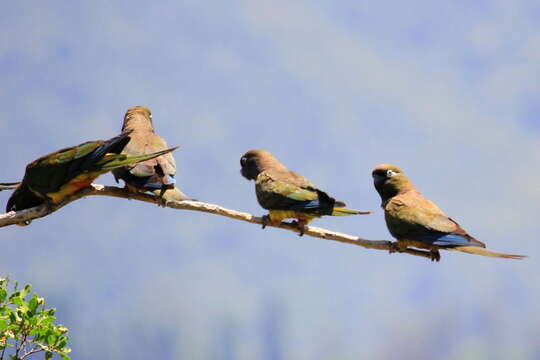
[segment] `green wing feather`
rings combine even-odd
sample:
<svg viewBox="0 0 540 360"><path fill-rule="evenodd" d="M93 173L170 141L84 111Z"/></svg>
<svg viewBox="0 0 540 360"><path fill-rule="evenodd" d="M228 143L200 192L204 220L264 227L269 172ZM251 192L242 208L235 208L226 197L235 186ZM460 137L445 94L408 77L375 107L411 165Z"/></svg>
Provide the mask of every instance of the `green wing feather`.
<svg viewBox="0 0 540 360"><path fill-rule="evenodd" d="M310 201L318 199L318 193L312 184L299 175L292 173L285 173L269 170L260 173L257 178L256 183L256 190L257 198L262 207L268 209L280 209L287 210L302 202Z"/></svg>
<svg viewBox="0 0 540 360"><path fill-rule="evenodd" d="M47 166L48 165L54 165L66 163L73 160L78 159L85 156L89 154L93 151L104 142L101 141L90 141L77 146L65 148L41 157L34 161L27 166L31 167L39 165Z"/></svg>
<svg viewBox="0 0 540 360"><path fill-rule="evenodd" d="M176 147L154 152L148 154L144 154L132 156L129 156L125 154L114 154L110 157L106 157L99 161L96 165L100 171L106 172L117 168L123 166L140 162L148 160L171 152L177 149Z"/></svg>
<svg viewBox="0 0 540 360"><path fill-rule="evenodd" d="M317 199L317 195L316 191L306 188L299 187L298 185L282 181L269 181L263 183L262 187L264 191L272 193L278 195L284 196L290 199L298 201L306 201L313 200Z"/></svg>

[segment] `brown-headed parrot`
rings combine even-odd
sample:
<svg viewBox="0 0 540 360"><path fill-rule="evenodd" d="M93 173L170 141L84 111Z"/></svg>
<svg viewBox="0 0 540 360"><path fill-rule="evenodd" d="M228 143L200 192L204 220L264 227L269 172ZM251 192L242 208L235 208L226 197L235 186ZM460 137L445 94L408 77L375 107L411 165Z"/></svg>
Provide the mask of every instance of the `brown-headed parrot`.
<svg viewBox="0 0 540 360"><path fill-rule="evenodd" d="M129 132L125 132L120 135L111 139L86 142L77 146L69 147L41 157L27 165L24 177L9 199L5 211L17 211L33 207L46 202L52 204L59 204L68 196L91 183L100 175L119 167L147 160L175 150L174 148L148 154L129 156L121 153L130 140Z"/></svg>
<svg viewBox="0 0 540 360"><path fill-rule="evenodd" d="M263 217L264 227L267 223L278 224L284 219L293 218L297 220L297 225L300 231L300 236L304 233L306 225L313 219L324 215L339 216L343 215L366 214L370 213L343 208L346 204L331 197L302 176L289 170L270 153L263 150L250 150L243 155L240 160L241 168L241 173L247 180L254 180L257 199L260 205L265 209L269 210L269 214Z"/></svg>
<svg viewBox="0 0 540 360"><path fill-rule="evenodd" d="M396 166L389 164L381 164L372 171L375 187L381 198L381 206L385 212L385 218L388 229L391 234L397 241L391 251L403 251L408 247L430 250L432 261L440 261L439 249L453 250L468 253L501 258L520 259L525 256L519 255L497 253L485 249L485 244L479 241L470 235L455 221L446 215L432 202L424 197L415 187L403 172Z"/></svg>
<svg viewBox="0 0 540 360"><path fill-rule="evenodd" d="M137 192L152 192L166 201L175 200L173 201L193 200L186 196L176 185L176 166L174 158L170 152L165 155L135 164L126 166L112 170L117 183L121 178L125 183L127 188L132 191ZM168 148L165 140L156 134L153 125L151 112L148 108L141 106L136 106L128 109L124 117L122 131L131 131L130 136L132 139L123 150L123 153L129 155L140 155L162 150Z"/></svg>

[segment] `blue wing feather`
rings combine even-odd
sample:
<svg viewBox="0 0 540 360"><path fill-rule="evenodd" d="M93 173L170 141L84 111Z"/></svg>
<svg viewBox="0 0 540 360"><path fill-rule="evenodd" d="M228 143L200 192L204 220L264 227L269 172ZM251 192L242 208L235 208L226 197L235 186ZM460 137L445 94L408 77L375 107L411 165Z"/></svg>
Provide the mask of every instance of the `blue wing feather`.
<svg viewBox="0 0 540 360"><path fill-rule="evenodd" d="M299 211L309 209L317 209L321 207L321 203L317 198L316 200L306 201L295 201L290 207L291 210Z"/></svg>
<svg viewBox="0 0 540 360"><path fill-rule="evenodd" d="M481 246L477 243L469 241L466 237L460 235L454 234L432 234L430 235L424 236L419 239L422 241L433 245L450 247L459 246Z"/></svg>

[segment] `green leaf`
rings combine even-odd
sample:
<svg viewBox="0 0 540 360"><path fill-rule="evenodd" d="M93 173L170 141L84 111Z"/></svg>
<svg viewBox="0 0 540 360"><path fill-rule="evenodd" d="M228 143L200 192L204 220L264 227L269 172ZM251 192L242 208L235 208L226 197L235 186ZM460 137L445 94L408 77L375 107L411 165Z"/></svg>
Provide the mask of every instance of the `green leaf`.
<svg viewBox="0 0 540 360"><path fill-rule="evenodd" d="M32 286L31 284L27 284L24 288L24 289L20 291L20 296L23 298L27 296L31 290Z"/></svg>
<svg viewBox="0 0 540 360"><path fill-rule="evenodd" d="M0 343L0 352L4 347L22 346L29 348L37 348L45 351L45 359L52 359L54 353L58 353L62 358L67 360L71 359L66 354L72 350L67 347L69 338L66 336L68 329L59 324L59 325L54 324L56 320L55 315L56 309L52 308L48 309L45 306L45 299L40 297L36 294L29 295L32 287L29 283L21 290L17 289L18 284L16 283L11 293L8 288L8 282L6 279L0 278L0 339L8 340ZM18 359L13 354L10 359ZM18 343L24 339L24 343Z"/></svg>
<svg viewBox="0 0 540 360"><path fill-rule="evenodd" d="M9 315L10 322L13 324L15 324L19 322L21 320L16 313L17 312L11 312Z"/></svg>
<svg viewBox="0 0 540 360"><path fill-rule="evenodd" d="M11 302L17 305L22 306L24 303L23 299L21 297L17 295L18 296L12 296L10 300L11 300Z"/></svg>
<svg viewBox="0 0 540 360"><path fill-rule="evenodd" d="M54 345L55 341L56 343L57 337L55 334L50 334L49 336L48 334L46 341L48 345Z"/></svg>
<svg viewBox="0 0 540 360"><path fill-rule="evenodd" d="M63 349L67 344L68 339L67 338L62 336L61 338L60 336L58 343L57 341L56 347L59 349Z"/></svg>
<svg viewBox="0 0 540 360"><path fill-rule="evenodd" d="M9 297L9 301L13 301L11 300L15 297L19 297L20 296L20 292L18 291L16 291L12 293Z"/></svg>
<svg viewBox="0 0 540 360"><path fill-rule="evenodd" d="M38 303L38 299L36 295L34 294L31 298L28 304L31 312L34 313L37 311Z"/></svg>

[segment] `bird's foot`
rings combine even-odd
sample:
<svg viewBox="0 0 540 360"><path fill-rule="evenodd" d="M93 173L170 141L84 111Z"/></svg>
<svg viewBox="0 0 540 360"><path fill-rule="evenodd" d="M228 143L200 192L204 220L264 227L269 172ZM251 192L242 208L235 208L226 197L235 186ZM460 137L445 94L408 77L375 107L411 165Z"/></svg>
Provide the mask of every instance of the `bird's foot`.
<svg viewBox="0 0 540 360"><path fill-rule="evenodd" d="M163 186L160 190L159 195L158 193L158 197L163 198L163 196L165 192L167 189L164 187Z"/></svg>
<svg viewBox="0 0 540 360"><path fill-rule="evenodd" d="M32 220L27 220L23 221L15 224L18 226L23 226L21 227L27 226L31 224Z"/></svg>
<svg viewBox="0 0 540 360"><path fill-rule="evenodd" d="M305 232L307 229L307 223L304 221L300 220L298 221L294 221L290 223L297 227L299 231L298 236L303 236Z"/></svg>
<svg viewBox="0 0 540 360"><path fill-rule="evenodd" d="M401 248L397 242L390 242L389 247L389 253L391 254L397 252L401 252L405 251Z"/></svg>
<svg viewBox="0 0 540 360"><path fill-rule="evenodd" d="M167 205L168 201L164 198L162 197L158 197L157 199L157 203L158 207L163 207L163 208L167 207Z"/></svg>
<svg viewBox="0 0 540 360"><path fill-rule="evenodd" d="M269 216L268 215L264 215L261 217L262 223L262 229L265 229L266 226L270 224L271 224L271 220Z"/></svg>
<svg viewBox="0 0 540 360"><path fill-rule="evenodd" d="M438 250L431 250L430 253L430 258L432 262L439 262L441 258L440 253Z"/></svg>

